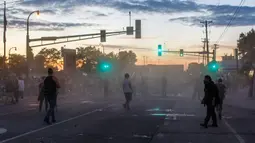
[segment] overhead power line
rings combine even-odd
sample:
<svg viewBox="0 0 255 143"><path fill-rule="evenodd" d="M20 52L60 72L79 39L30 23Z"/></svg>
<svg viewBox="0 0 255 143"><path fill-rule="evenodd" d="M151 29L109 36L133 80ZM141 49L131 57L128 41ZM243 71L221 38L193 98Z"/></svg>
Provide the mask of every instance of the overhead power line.
<svg viewBox="0 0 255 143"><path fill-rule="evenodd" d="M243 5L245 1L246 0L241 0L241 3L240 1L239 5L235 10L230 20L226 26L224 30L217 41L216 43L217 45L224 36L231 24L234 19L236 18L237 14L240 10L240 9Z"/></svg>

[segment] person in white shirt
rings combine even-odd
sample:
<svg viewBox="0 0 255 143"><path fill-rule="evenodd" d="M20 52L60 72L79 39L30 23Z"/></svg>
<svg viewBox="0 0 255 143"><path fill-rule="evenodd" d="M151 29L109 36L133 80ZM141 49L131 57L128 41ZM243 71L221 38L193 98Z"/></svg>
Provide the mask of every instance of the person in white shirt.
<svg viewBox="0 0 255 143"><path fill-rule="evenodd" d="M25 87L24 80L20 77L18 80L18 89L19 95L23 100L23 96Z"/></svg>
<svg viewBox="0 0 255 143"><path fill-rule="evenodd" d="M132 95L133 91L131 83L129 79L129 75L127 72L125 75L125 78L123 82L123 90L125 97L126 101L123 105L124 108L128 110L130 110L130 102L132 99Z"/></svg>

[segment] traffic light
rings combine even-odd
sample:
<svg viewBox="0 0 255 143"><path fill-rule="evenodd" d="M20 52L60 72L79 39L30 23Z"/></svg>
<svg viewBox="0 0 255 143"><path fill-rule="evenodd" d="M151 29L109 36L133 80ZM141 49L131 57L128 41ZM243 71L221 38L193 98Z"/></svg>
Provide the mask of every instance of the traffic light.
<svg viewBox="0 0 255 143"><path fill-rule="evenodd" d="M106 42L106 30L101 30L100 33L100 42Z"/></svg>
<svg viewBox="0 0 255 143"><path fill-rule="evenodd" d="M217 72L219 69L219 65L217 61L213 60L214 61L209 62L207 66L208 66L208 70L211 72Z"/></svg>
<svg viewBox="0 0 255 143"><path fill-rule="evenodd" d="M162 56L162 51L163 53L162 46L162 45L158 45L158 56Z"/></svg>
<svg viewBox="0 0 255 143"><path fill-rule="evenodd" d="M180 49L180 57L183 57L184 55L184 50L182 49Z"/></svg>
<svg viewBox="0 0 255 143"><path fill-rule="evenodd" d="M99 72L101 72L105 73L106 72L110 72L112 68L112 64L108 62L102 61L104 62L99 62L99 64L98 68Z"/></svg>

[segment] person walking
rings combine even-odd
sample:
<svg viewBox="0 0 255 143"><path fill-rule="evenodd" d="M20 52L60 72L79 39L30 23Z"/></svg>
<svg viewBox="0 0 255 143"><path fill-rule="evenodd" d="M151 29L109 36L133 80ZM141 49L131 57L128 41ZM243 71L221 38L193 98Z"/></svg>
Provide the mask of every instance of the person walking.
<svg viewBox="0 0 255 143"><path fill-rule="evenodd" d="M45 78L44 83L44 94L47 99L50 106L50 107L44 119L44 122L48 123L46 124L51 124L50 119L49 121L50 116L52 120L52 123L54 123L56 122L54 110L56 105L57 97L57 89L61 88L60 87L60 85L58 79L53 75L53 71L50 67L48 70L48 76Z"/></svg>
<svg viewBox="0 0 255 143"><path fill-rule="evenodd" d="M217 107L218 114L220 121L222 118L222 114L223 106L223 102L225 98L226 92L226 87L223 83L223 81L220 77L220 79L218 79L217 88L218 86L219 94L220 102L218 106Z"/></svg>
<svg viewBox="0 0 255 143"><path fill-rule="evenodd" d="M130 77L128 73L126 73L125 76L123 83L123 91L125 96L125 100L126 100L124 104L123 105L124 108L128 110L130 110L130 103L132 99L132 95L133 91L132 87L131 82L129 79L129 77Z"/></svg>
<svg viewBox="0 0 255 143"><path fill-rule="evenodd" d="M19 98L20 96L22 100L24 96L25 85L24 81L22 77L19 77L18 82L18 84L19 88L18 86Z"/></svg>
<svg viewBox="0 0 255 143"><path fill-rule="evenodd" d="M48 102L47 98L44 94L44 83L45 77L44 76L40 79L42 80L40 84L39 85L39 94L38 98L39 104L39 111L40 113L43 105L43 101L45 105L45 110L47 113L48 109Z"/></svg>
<svg viewBox="0 0 255 143"><path fill-rule="evenodd" d="M217 104L218 106L220 101L219 96L219 92L217 87L212 80L212 78L208 75L207 74L204 78L204 82L205 86L204 90L205 94L203 100L202 99L201 104L204 104L204 106L207 106L207 111L206 116L204 121L205 122L199 125L202 126L206 128L208 127L208 123L211 117L213 121L212 127L218 127L217 123L217 119L215 111L215 107L217 107Z"/></svg>

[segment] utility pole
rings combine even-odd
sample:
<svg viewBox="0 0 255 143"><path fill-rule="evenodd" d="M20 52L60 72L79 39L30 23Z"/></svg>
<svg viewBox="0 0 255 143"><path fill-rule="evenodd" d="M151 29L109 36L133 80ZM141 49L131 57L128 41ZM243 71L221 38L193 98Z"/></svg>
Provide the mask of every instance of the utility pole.
<svg viewBox="0 0 255 143"><path fill-rule="evenodd" d="M143 56L144 65L145 67L145 56Z"/></svg>
<svg viewBox="0 0 255 143"><path fill-rule="evenodd" d="M214 44L214 49L213 56L213 60L216 60L216 51L219 47L218 48L219 45L218 44Z"/></svg>
<svg viewBox="0 0 255 143"><path fill-rule="evenodd" d="M129 11L129 25L131 28L131 11Z"/></svg>
<svg viewBox="0 0 255 143"><path fill-rule="evenodd" d="M6 32L7 26L6 11L6 1L4 1L4 30L3 35L4 49L3 65L3 69L6 69Z"/></svg>
<svg viewBox="0 0 255 143"><path fill-rule="evenodd" d="M206 40L205 39L201 42L203 42L203 65L205 65L205 52Z"/></svg>
<svg viewBox="0 0 255 143"><path fill-rule="evenodd" d="M209 46L208 33L208 26L211 22L212 24L212 21L206 21L208 20L205 21L200 23L203 23L205 26L206 40L206 45L207 59L207 65L209 62Z"/></svg>

